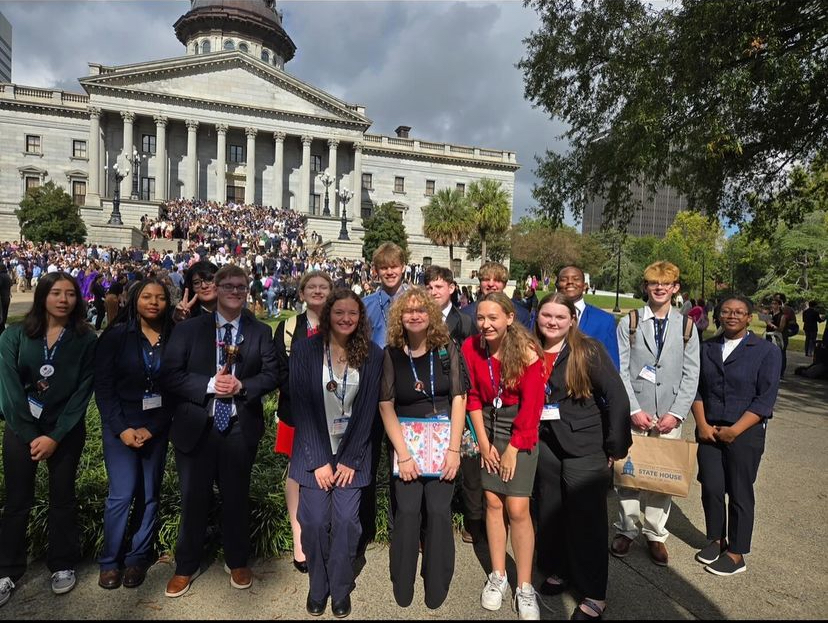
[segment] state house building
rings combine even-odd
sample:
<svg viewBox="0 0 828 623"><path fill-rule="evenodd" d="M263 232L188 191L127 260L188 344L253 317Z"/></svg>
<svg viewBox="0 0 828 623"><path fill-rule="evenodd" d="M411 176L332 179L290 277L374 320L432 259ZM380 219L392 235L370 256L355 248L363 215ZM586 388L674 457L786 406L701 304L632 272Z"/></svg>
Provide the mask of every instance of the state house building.
<svg viewBox="0 0 828 623"><path fill-rule="evenodd" d="M88 227L88 242L122 245L142 242L136 229L143 214L154 216L164 199L192 198L290 207L308 215L308 231L315 230L328 242L329 256L360 257L363 220L378 203L394 202L403 215L412 261L448 264L448 251L422 236L422 208L437 190L448 187L464 190L472 181L489 178L499 181L512 199L517 165L515 152L451 144L409 137L409 127L399 126L394 137L368 133L371 122L363 106L347 103L292 76L283 69L296 53L296 46L286 32L273 0L191 0L191 8L173 26L187 53L175 58L118 66L90 63L89 76L79 79L83 94L0 83L0 240L19 239L19 226L14 212L27 189L52 180L72 195ZM113 167L125 174L120 184L122 226L108 225L116 183ZM337 241L343 204L351 242ZM455 270L467 277L473 263L455 261ZM357 192L344 205L337 193L344 189Z"/></svg>

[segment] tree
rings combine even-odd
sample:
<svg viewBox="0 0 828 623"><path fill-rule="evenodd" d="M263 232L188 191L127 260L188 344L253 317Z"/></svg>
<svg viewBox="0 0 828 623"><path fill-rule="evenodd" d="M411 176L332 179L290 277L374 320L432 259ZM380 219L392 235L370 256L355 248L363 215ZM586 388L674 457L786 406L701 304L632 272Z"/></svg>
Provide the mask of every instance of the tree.
<svg viewBox="0 0 828 623"><path fill-rule="evenodd" d="M543 25L526 39L527 53L517 66L523 71L526 98L569 126L563 136L571 142L568 154L549 152L537 159L539 183L533 191L542 212L560 222L568 205L578 217L594 195L606 198L605 216L624 224L641 204L630 188L644 184L650 192L667 183L687 196L690 207L740 223L756 219L766 236L780 219L791 224L801 219L802 213L782 211L772 199L785 193L789 183L784 172L794 162L808 163L828 148L828 4L820 0L786 2L779 0L686 0L655 10L646 0L526 0L538 13Z"/></svg>
<svg viewBox="0 0 828 623"><path fill-rule="evenodd" d="M79 214L78 209L73 203L72 197L61 188L50 181L44 185L29 190L19 204L21 208L14 210L20 225L22 237L34 242L63 242L71 244L84 242L87 233L85 225Z"/></svg>
<svg viewBox="0 0 828 623"><path fill-rule="evenodd" d="M512 229L512 247L511 256L528 266L532 273L540 273L542 280L555 272L565 265L572 264L581 266L583 262L583 238L574 228L566 226L554 227L546 220L523 217Z"/></svg>
<svg viewBox="0 0 828 623"><path fill-rule="evenodd" d="M407 235L400 211L394 202L388 202L374 207L370 217L363 220L364 230L362 255L370 262L374 252L380 245L386 242L392 242L398 245L407 253Z"/></svg>
<svg viewBox="0 0 828 623"><path fill-rule="evenodd" d="M511 243L510 230L506 231L490 238L487 243L487 252L488 260L502 263L510 257L512 245ZM482 243L480 238L476 231L471 234L466 245L467 259L474 260L482 258Z"/></svg>
<svg viewBox="0 0 828 623"><path fill-rule="evenodd" d="M467 200L474 214L476 232L479 238L481 246L481 264L490 259L487 250L487 242L492 238L507 231L510 227L511 215L509 196L507 192L501 188L501 182L485 178L471 183L468 189Z"/></svg>
<svg viewBox="0 0 828 623"><path fill-rule="evenodd" d="M724 243L723 227L717 222L697 213L684 211L677 214L675 220L668 230L663 241L657 245L656 252L660 259L670 261L677 265L681 272L682 291L688 291L697 296L701 295L710 296L715 293L714 277Z"/></svg>
<svg viewBox="0 0 828 623"><path fill-rule="evenodd" d="M450 266L454 263L454 245L462 245L467 241L474 227L474 218L460 190L444 188L438 191L422 209L424 219L423 234L439 246L448 246L449 250Z"/></svg>

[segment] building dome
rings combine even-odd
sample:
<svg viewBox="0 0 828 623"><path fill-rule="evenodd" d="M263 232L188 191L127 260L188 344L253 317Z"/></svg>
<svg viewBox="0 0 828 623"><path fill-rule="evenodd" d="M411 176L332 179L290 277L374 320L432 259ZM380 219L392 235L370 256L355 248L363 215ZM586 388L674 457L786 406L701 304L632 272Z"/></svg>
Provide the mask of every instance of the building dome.
<svg viewBox="0 0 828 623"><path fill-rule="evenodd" d="M276 10L274 0L191 0L191 10L176 21L174 28L178 39L187 47L188 53L195 54L237 49L257 56L280 67L295 56L296 46L282 27L282 15Z"/></svg>

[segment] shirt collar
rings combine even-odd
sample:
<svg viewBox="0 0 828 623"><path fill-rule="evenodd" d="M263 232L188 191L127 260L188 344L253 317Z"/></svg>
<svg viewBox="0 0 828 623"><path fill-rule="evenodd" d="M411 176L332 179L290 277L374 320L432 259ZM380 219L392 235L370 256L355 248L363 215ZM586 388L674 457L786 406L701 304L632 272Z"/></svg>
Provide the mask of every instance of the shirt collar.
<svg viewBox="0 0 828 623"><path fill-rule="evenodd" d="M444 321L446 320L453 306L450 300L447 304L441 311Z"/></svg>
<svg viewBox="0 0 828 623"><path fill-rule="evenodd" d="M225 324L229 322L232 325L233 329L237 331L239 327L241 317L241 313L234 321L229 321L225 318L216 310L216 315L218 327L224 327Z"/></svg>
<svg viewBox="0 0 828 623"><path fill-rule="evenodd" d="M644 308L640 318L641 322L647 321L647 320L655 318L655 316L651 308L647 304ZM670 310L669 309L665 318L669 318L670 314Z"/></svg>
<svg viewBox="0 0 828 623"><path fill-rule="evenodd" d="M574 303L574 305L578 311L578 317L582 316L584 312L586 307L586 303L582 297L581 299L580 299Z"/></svg>

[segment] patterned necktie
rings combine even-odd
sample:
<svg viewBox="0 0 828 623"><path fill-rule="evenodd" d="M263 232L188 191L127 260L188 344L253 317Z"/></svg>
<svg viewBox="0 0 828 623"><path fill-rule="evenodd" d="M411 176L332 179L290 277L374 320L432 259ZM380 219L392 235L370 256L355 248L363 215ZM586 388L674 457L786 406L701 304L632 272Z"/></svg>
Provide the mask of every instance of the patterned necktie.
<svg viewBox="0 0 828 623"><path fill-rule="evenodd" d="M216 427L219 432L225 432L229 426L232 409L232 399L224 398L220 398L215 401L214 417ZM232 344L232 326L229 322L224 325L225 329L222 341L225 344ZM224 347L220 347L219 358L219 363L223 366L226 362L226 352Z"/></svg>

